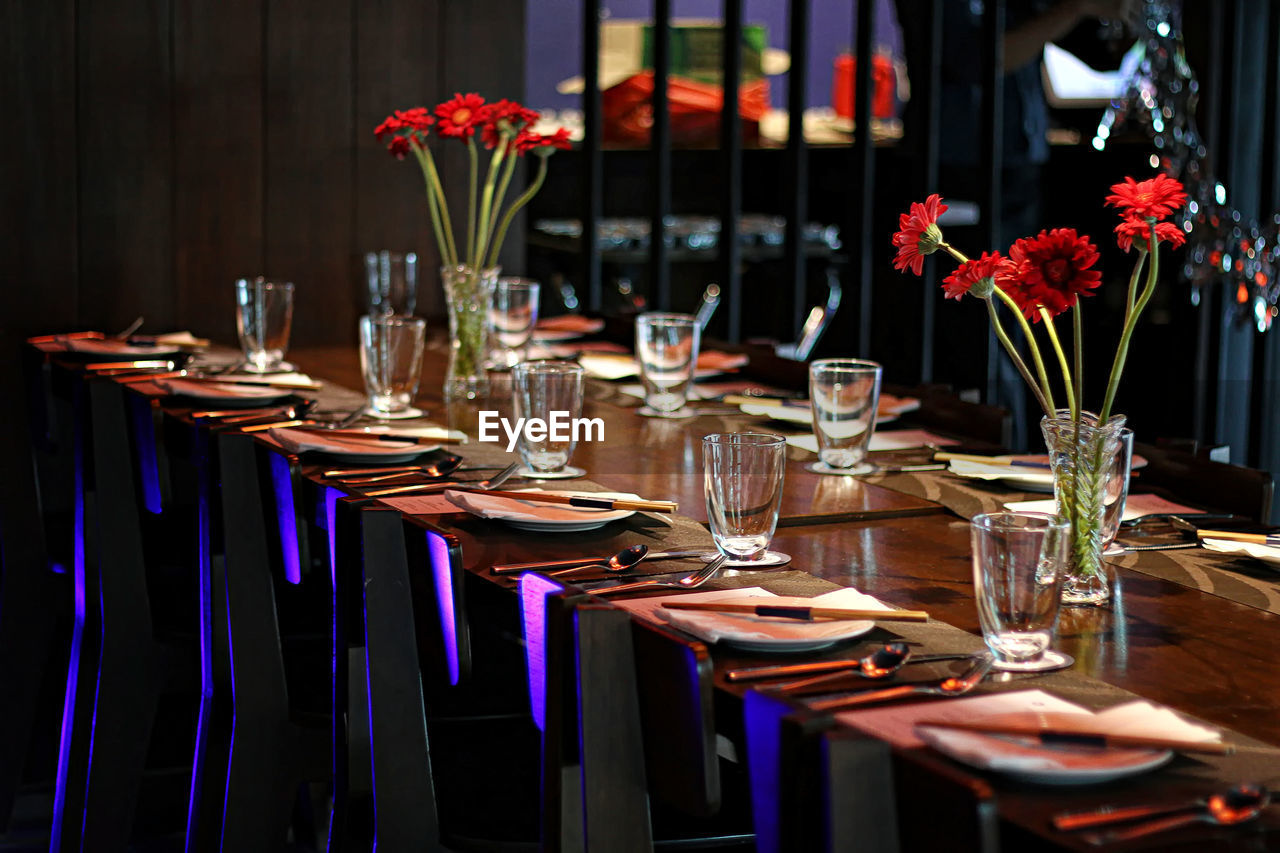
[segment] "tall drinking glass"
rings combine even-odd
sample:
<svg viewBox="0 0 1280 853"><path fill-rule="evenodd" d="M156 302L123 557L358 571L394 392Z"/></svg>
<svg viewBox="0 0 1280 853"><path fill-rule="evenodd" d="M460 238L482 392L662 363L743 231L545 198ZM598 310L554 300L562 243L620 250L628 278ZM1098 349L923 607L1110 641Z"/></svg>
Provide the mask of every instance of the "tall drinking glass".
<svg viewBox="0 0 1280 853"><path fill-rule="evenodd" d="M819 462L808 467L814 472L831 474L864 474L876 468L865 460L875 428L882 369L878 363L854 359L827 359L813 362L809 369L809 384L813 427L818 446Z"/></svg>
<svg viewBox="0 0 1280 853"><path fill-rule="evenodd" d="M566 478L584 475L585 471L569 466L578 440L583 401L584 373L582 366L572 362L545 360L519 362L512 368L516 417L526 419L517 441L517 448L525 468L524 475L539 478ZM528 427L534 419L541 420L541 426L532 430Z"/></svg>
<svg viewBox="0 0 1280 853"><path fill-rule="evenodd" d="M1072 662L1068 656L1049 650L1055 631L1070 537L1070 523L1066 518L1034 513L1001 512L975 516L971 524L973 571L979 618L985 641L995 656L997 668L1016 671L1035 671L1062 667Z"/></svg>
<svg viewBox="0 0 1280 853"><path fill-rule="evenodd" d="M390 315L360 317L361 363L368 399L367 415L384 419L396 419L418 417L424 413L412 405L418 387L425 341L425 319Z"/></svg>
<svg viewBox="0 0 1280 853"><path fill-rule="evenodd" d="M1104 509L1102 529L1103 549L1109 547L1114 541L1119 531L1120 524L1123 519L1129 486L1133 444L1133 432L1128 428L1121 430L1119 445L1107 481L1104 499Z"/></svg>
<svg viewBox="0 0 1280 853"><path fill-rule="evenodd" d="M732 565L775 564L786 560L786 556L767 551L779 517L785 470L785 438L768 434L736 433L708 435L703 440L705 501L710 530L717 548L733 561Z"/></svg>
<svg viewBox="0 0 1280 853"><path fill-rule="evenodd" d="M525 358L525 349L531 337L538 318L539 306L540 283L531 279L514 277L500 277L494 289L488 319L491 346L490 365L500 369L510 368Z"/></svg>
<svg viewBox="0 0 1280 853"><path fill-rule="evenodd" d="M383 250L376 252L369 252L365 256L368 308L369 315L374 316L382 314L410 316L414 314L416 307L417 283L416 254L412 252L396 252Z"/></svg>
<svg viewBox="0 0 1280 853"><path fill-rule="evenodd" d="M645 393L645 406L640 409L640 414L652 417L690 417L694 413L685 405L693 384L700 343L700 328L694 316L687 314L661 313L645 313L636 318L636 356Z"/></svg>
<svg viewBox="0 0 1280 853"><path fill-rule="evenodd" d="M282 360L289 344L293 309L294 284L287 282L273 281L258 277L251 279L243 278L236 281L236 310L237 330L247 370L260 373L282 372L293 368Z"/></svg>

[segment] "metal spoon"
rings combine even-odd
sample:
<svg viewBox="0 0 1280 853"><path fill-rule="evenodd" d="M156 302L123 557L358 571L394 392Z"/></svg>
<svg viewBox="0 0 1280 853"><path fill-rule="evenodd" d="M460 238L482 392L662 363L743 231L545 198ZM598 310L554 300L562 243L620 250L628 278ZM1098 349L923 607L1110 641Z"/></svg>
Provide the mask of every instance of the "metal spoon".
<svg viewBox="0 0 1280 853"><path fill-rule="evenodd" d="M409 477L426 477L432 479L438 479L446 477L458 470L464 461L461 456L451 455L436 461L419 466L414 471L401 471L390 473L377 473L376 469L371 471L367 469L364 473L369 476L349 476L341 478L346 485L365 485L384 481Z"/></svg>
<svg viewBox="0 0 1280 853"><path fill-rule="evenodd" d="M1054 815L1052 821L1054 828L1060 831L1071 831L1096 828L1105 826L1207 807L1211 797L1207 796L1192 800L1160 804L1146 804L1130 806L1107 806L1091 810L1065 812ZM1259 801L1267 795L1267 789L1255 783L1241 783L1230 788L1222 794L1230 801L1241 804Z"/></svg>
<svg viewBox="0 0 1280 853"><path fill-rule="evenodd" d="M636 544L623 549L610 557L604 562L582 566L571 567L548 573L548 577L558 577L564 575L586 570L603 570L608 573L624 573L642 561L649 551L648 545Z"/></svg>
<svg viewBox="0 0 1280 853"><path fill-rule="evenodd" d="M418 484L385 488L365 492L365 496L376 497L417 492L441 492L447 489L485 491L495 489L514 475L521 467L521 462L514 462L490 479L476 482L469 482L465 483L453 482Z"/></svg>
<svg viewBox="0 0 1280 853"><path fill-rule="evenodd" d="M644 581L608 587L590 589L591 593L595 595L610 595L622 592L628 593L656 589L695 589L703 585L710 580L717 574L728 559L727 555L721 554L701 569L686 576L673 581Z"/></svg>
<svg viewBox="0 0 1280 853"><path fill-rule="evenodd" d="M1099 833L1089 833L1083 836L1090 844L1100 845L1126 841L1199 822L1204 822L1221 826L1230 826L1250 821L1257 818L1270 801L1270 792L1260 786L1247 786L1252 790L1245 790L1245 785L1225 793L1211 795L1203 806L1189 813L1160 818L1131 827Z"/></svg>
<svg viewBox="0 0 1280 853"><path fill-rule="evenodd" d="M857 675L870 680L884 680L895 674L907 661L910 655L910 649L905 642L888 642L876 651L852 663L848 669L770 686L766 689L772 692L790 694L805 692L810 688L824 685L847 678L851 675Z"/></svg>

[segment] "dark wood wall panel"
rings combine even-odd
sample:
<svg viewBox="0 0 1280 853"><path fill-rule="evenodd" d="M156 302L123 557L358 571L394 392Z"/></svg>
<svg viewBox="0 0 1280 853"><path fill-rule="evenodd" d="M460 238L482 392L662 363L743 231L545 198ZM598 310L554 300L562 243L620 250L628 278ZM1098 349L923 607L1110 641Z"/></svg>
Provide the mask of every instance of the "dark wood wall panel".
<svg viewBox="0 0 1280 853"><path fill-rule="evenodd" d="M174 287L177 297L177 324L222 341L235 341L233 281L239 277L260 275L264 268L263 215L263 72L263 0L174 0L174 192L173 201Z"/></svg>
<svg viewBox="0 0 1280 853"><path fill-rule="evenodd" d="M294 343L355 343L359 296L353 236L354 216L353 4L348 0L269 0L267 9L265 98L266 120L265 216L266 274L295 282Z"/></svg>
<svg viewBox="0 0 1280 853"><path fill-rule="evenodd" d="M356 34L355 181L356 247L360 255L381 249L416 252L419 260L418 314L444 314L438 275L439 259L418 163L411 157L397 162L373 136L373 129L395 109L432 104L443 97L438 74L440 0L372 0L357 4Z"/></svg>
<svg viewBox="0 0 1280 853"><path fill-rule="evenodd" d="M79 120L78 130L80 257L80 314L117 331L141 313L151 331L171 328L175 318L176 295L172 279L173 236L170 226L172 209L171 12L169 0L82 0L77 4Z"/></svg>

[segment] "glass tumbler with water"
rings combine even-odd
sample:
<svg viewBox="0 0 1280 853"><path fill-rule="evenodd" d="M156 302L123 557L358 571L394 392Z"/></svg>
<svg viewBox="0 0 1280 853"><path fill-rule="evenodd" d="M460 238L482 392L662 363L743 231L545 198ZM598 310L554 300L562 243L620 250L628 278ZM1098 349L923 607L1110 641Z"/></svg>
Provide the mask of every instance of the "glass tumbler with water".
<svg viewBox="0 0 1280 853"><path fill-rule="evenodd" d="M246 369L261 373L278 372L292 369L283 360L289 344L293 307L294 285L288 282L273 281L259 277L251 279L239 279L236 283L236 315L238 336L244 355Z"/></svg>
<svg viewBox="0 0 1280 853"><path fill-rule="evenodd" d="M703 438L705 501L710 530L717 548L736 562L765 561L779 516L785 471L785 438L769 434L735 433L710 435Z"/></svg>
<svg viewBox="0 0 1280 853"><path fill-rule="evenodd" d="M502 369L511 367L524 359L526 347L532 335L539 313L540 283L531 279L514 277L500 277L495 286L488 316L488 322L491 346L490 365Z"/></svg>
<svg viewBox="0 0 1280 853"><path fill-rule="evenodd" d="M376 316L382 314L410 316L414 314L416 307L417 283L416 254L412 252L381 251L367 253L365 257L367 288L368 314Z"/></svg>
<svg viewBox="0 0 1280 853"><path fill-rule="evenodd" d="M694 316L687 314L663 313L645 313L636 318L636 342L635 351L645 395L645 407L640 410L640 414L653 417L687 417L693 413L684 406L693 384L700 343L700 328Z"/></svg>
<svg viewBox="0 0 1280 853"><path fill-rule="evenodd" d="M853 359L827 359L813 362L809 369L809 384L813 427L817 441L820 463L814 470L830 473L865 473L875 469L866 459L875 427L882 371L882 366L875 362Z"/></svg>
<svg viewBox="0 0 1280 853"><path fill-rule="evenodd" d="M567 470L577 444L583 402L584 372L581 366L572 362L548 360L518 362L513 368L514 396L517 417L527 419L517 441L517 449L525 466L537 475L563 475ZM533 419L542 420L541 427L529 428Z"/></svg>
<svg viewBox="0 0 1280 853"><path fill-rule="evenodd" d="M383 418L406 418L419 416L423 413L412 405L418 387L425 342L425 319L390 315L360 317L361 363L368 399L368 414Z"/></svg>
<svg viewBox="0 0 1280 853"><path fill-rule="evenodd" d="M1018 671L1034 671L1059 665L1054 658L1060 656L1049 651L1055 632L1070 536L1070 524L1065 518L1035 513L999 512L975 516L971 524L973 571L979 618L985 642L995 655L997 668Z"/></svg>

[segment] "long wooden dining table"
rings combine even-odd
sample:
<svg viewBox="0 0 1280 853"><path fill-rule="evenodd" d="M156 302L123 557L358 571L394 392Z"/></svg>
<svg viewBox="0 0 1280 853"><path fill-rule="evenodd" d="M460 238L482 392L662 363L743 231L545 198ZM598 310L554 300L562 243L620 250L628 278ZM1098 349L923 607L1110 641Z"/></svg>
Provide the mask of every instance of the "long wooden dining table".
<svg viewBox="0 0 1280 853"><path fill-rule="evenodd" d="M1048 848L1092 849L1077 837L1052 830L1048 817L1061 810L1202 796L1246 780L1280 785L1280 670L1274 652L1280 636L1280 615L1130 569L1115 566L1115 596L1106 607L1063 609L1054 647L1074 657L1075 665L1064 673L992 678L976 692L1040 688L1096 709L1137 695L1226 730L1225 738L1237 747L1235 755L1219 758L1178 756L1169 766L1122 781L1096 786L1039 786L963 769L994 787L1007 838ZM789 447L781 519L771 547L790 556L790 563L774 570L735 572L707 588L759 586L786 594L812 595L849 586L896 607L928 610L935 633L918 634L892 623L861 640L801 656L767 655L714 646L716 719L740 718L742 698L753 686L726 679L728 669L796 660L851 659L895 635L921 644L923 651L972 651L982 647L973 590L968 522L939 503L858 478L825 476L805 470L814 454ZM572 461L595 487L678 502L680 516L655 525L642 516L595 531L550 537L512 530L499 522L446 514L431 520L457 534L467 571L497 594L515 589L516 579L491 573L493 564L610 553L636 541L663 547L711 547L703 501L701 438L714 432L772 432L778 425L708 403L711 413L677 421L638 416L639 400L617 392L617 385L591 380L583 415L604 419L604 440L580 443ZM419 404L431 422L471 434L470 442L451 448L472 463L498 465L511 458L502 446L474 440L477 411L511 405L499 387L491 400L444 403L437 393L445 352L429 348ZM1191 826L1161 837L1159 849L1280 849L1280 815L1266 810L1261 819L1240 827ZM296 348L288 355L301 371L323 381L334 399L359 399L348 390L362 385L355 347ZM321 485L323 465L305 465L303 475ZM547 488L563 488L582 481L543 482ZM176 406L172 415L184 419L190 404ZM730 725L725 735L742 738Z"/></svg>

